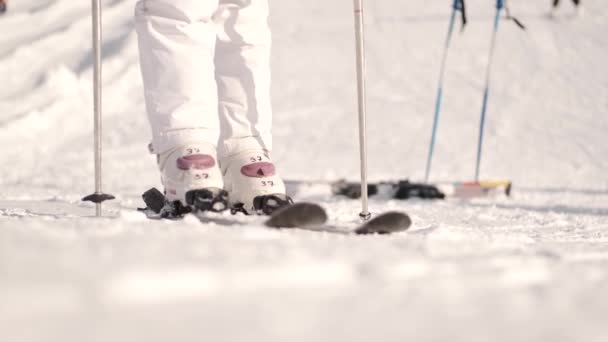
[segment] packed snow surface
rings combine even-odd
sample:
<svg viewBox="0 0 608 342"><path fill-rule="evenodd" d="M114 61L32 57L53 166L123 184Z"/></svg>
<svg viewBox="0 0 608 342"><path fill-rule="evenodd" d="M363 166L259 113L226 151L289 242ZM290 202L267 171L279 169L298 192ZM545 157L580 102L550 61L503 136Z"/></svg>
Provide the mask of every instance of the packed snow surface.
<svg viewBox="0 0 608 342"><path fill-rule="evenodd" d="M92 125L92 71L90 2L61 0L13 0L0 23L0 340L9 341L608 341L608 64L608 9L604 0L586 0L584 17L574 17L570 2L564 1L555 19L548 19L549 1L510 1L511 12L527 25L526 33L507 20L501 22L494 63L482 172L482 179L512 179L515 185L513 196L436 202L372 199L372 212L394 209L409 212L414 223L410 232L389 236L356 237L299 231L275 231L263 228L261 218L246 218L244 226L228 227L200 223L194 216L178 222L150 221L137 211L143 190L160 185L154 159L145 149L150 137L145 114L132 16L134 0L104 0L104 187L119 198L105 206L107 218L95 219L93 208L79 199L93 190ZM331 197L326 187L305 182L314 179L358 178L358 156L352 3L345 0L272 0L275 160L297 200L317 201L328 210L332 223L349 227L356 226L359 202ZM433 113L439 67L452 1L375 0L366 2L369 98L369 169L372 180L422 179ZM472 180L478 124L494 15L494 0L467 0L470 22L463 34L455 33L450 52L432 181Z"/></svg>

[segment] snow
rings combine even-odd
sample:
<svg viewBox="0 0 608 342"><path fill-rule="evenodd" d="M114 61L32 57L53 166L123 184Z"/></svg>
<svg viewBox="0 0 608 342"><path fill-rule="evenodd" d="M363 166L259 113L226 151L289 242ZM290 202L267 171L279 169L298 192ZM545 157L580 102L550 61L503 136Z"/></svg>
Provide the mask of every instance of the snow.
<svg viewBox="0 0 608 342"><path fill-rule="evenodd" d="M529 27L525 33L506 20L500 24L482 170L483 179L513 179L514 196L436 202L372 199L371 211L406 210L415 222L410 232L393 236L355 237L296 231L274 231L262 228L261 219L246 217L243 228L201 224L193 217L179 222L149 221L136 211L142 191L159 184L154 158L146 153L150 135L145 116L132 16L134 0L104 0L104 187L119 198L106 206L107 218L96 219L92 207L79 201L93 189L90 3L64 0L10 0L8 13L0 17L0 165L0 338L4 341L133 341L137 340L286 341L607 341L606 317L608 313L608 116L608 13L602 0L585 0L586 16L572 19L570 3L564 2L556 20L547 20L548 2L513 1L511 11ZM328 188L304 182L311 179L358 178L353 26L349 1L271 1L274 42L273 66L275 121L275 160L284 176L302 182L290 186L297 200L319 201L328 211L332 222L354 228L360 203L328 196ZM370 175L373 180L423 178L439 66L451 1L382 1L367 1L369 97ZM469 180L473 176L477 128L494 11L492 1L468 0L470 23L464 34L455 34L449 58L444 100L432 180Z"/></svg>

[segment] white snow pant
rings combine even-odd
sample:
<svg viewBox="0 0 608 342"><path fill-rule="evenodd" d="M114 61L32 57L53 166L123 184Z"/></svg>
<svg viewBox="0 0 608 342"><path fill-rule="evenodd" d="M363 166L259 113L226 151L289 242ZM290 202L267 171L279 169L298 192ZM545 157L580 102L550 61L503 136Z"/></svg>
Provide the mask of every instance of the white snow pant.
<svg viewBox="0 0 608 342"><path fill-rule="evenodd" d="M220 159L248 149L271 149L270 56L271 37L268 22L268 0L139 0L136 5L135 14L147 111L153 135L152 148L154 153L161 153L177 146L197 142L209 143L217 147Z"/></svg>

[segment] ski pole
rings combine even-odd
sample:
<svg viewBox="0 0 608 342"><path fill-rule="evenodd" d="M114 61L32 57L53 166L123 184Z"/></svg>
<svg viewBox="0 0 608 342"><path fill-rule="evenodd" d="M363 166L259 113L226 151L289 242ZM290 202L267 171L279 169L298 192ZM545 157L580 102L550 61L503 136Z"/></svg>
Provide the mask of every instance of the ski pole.
<svg viewBox="0 0 608 342"><path fill-rule="evenodd" d="M440 74L434 115L431 138L427 160L424 181L428 182L430 173L436 139L437 128L439 119L442 101L444 79L447 59L455 22L456 15L458 11L462 11L463 29L466 24L466 16L464 8L464 0L454 0L448 30L447 38L445 44L440 70Z"/></svg>
<svg viewBox="0 0 608 342"><path fill-rule="evenodd" d="M365 49L364 24L363 7L362 0L354 0L355 33L356 39L356 53L357 75L358 105L359 133L361 188L362 211L359 216L365 220L371 219L371 215L368 208L367 150L366 105L366 72Z"/></svg>
<svg viewBox="0 0 608 342"><path fill-rule="evenodd" d="M500 13L504 6L504 0L497 0L496 9L496 13L493 32L488 64L486 74L485 88L484 92L482 109L480 121L476 163L475 174L475 181L479 180L480 167L483 145L485 124L488 102L490 91L491 73L496 42L500 19Z"/></svg>
<svg viewBox="0 0 608 342"><path fill-rule="evenodd" d="M93 42L94 66L93 88L94 106L94 147L95 169L95 193L94 193L83 198L83 201L89 201L96 204L96 217L102 216L102 203L107 200L111 200L116 197L102 192L102 111L101 100L102 94L101 75L102 71L101 62L101 44L102 36L101 9L100 0L92 0L92 12L93 34L92 38Z"/></svg>

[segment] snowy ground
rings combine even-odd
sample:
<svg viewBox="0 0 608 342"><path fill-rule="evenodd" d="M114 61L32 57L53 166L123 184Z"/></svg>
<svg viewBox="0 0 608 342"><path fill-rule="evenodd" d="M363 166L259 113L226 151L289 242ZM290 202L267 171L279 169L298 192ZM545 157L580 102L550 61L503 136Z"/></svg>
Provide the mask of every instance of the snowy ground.
<svg viewBox="0 0 608 342"><path fill-rule="evenodd" d="M564 2L559 19L547 20L548 1L511 1L512 12L529 26L526 34L505 21L499 35L482 176L487 179L508 178L515 182L514 197L438 202L372 200L371 210L401 209L411 214L415 224L410 232L389 237L347 237L297 231L279 232L262 229L259 219L240 229L203 225L193 218L180 222L150 222L135 212L141 191L159 184L153 158L146 153L149 132L145 118L132 18L133 0L104 0L105 188L119 197L107 209L112 218L92 219L93 209L78 200L92 191L90 2L63 0L14 0L0 22L0 339L4 341L247 341L407 341L607 341L608 304L608 82L608 10L602 0L586 0L586 17L571 19L570 3ZM358 178L352 20L350 1L272 0L274 43L275 159L285 177L296 180ZM433 108L437 75L451 1L368 1L370 175L374 180L422 177ZM492 0L468 0L471 22L464 35L456 35L450 57L433 179L438 180L469 180L473 172L477 125L493 16ZM293 187L296 200L315 200L326 207L333 221L354 226L359 203L330 197L322 187Z"/></svg>

